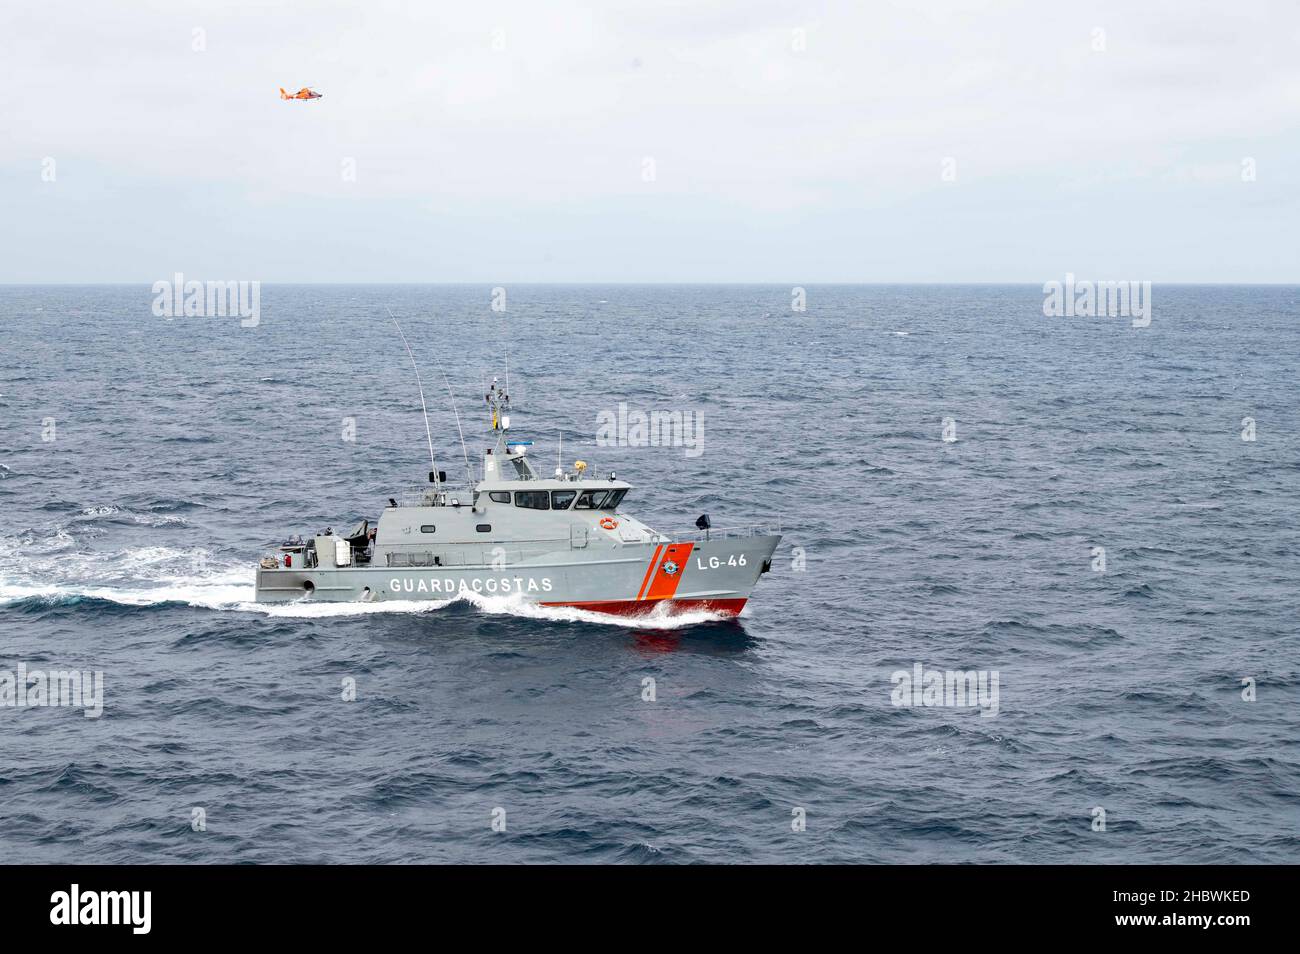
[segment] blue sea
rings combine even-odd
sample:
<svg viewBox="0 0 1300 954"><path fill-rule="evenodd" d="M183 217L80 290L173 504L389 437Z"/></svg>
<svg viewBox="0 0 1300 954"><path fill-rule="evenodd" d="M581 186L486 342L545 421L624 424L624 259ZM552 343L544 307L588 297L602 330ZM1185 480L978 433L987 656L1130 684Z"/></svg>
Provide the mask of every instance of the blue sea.
<svg viewBox="0 0 1300 954"><path fill-rule="evenodd" d="M256 326L231 317L158 317L149 285L0 287L0 672L102 672L102 713L72 707L0 705L0 854L6 862L1249 863L1300 862L1300 287L1155 285L1150 327L1106 317L1044 317L1041 286L807 286L807 311L793 311L791 286L506 286L502 312L490 286L262 286ZM632 622L486 600L428 604L259 606L251 602L254 562L284 537L377 516L387 498L424 480L429 458L414 377L386 309L400 318L421 366L437 464L458 482L465 469L444 368L473 458L488 444L483 387L509 372L515 432L542 462L582 457L636 485L624 508L659 529L780 523L785 538L741 618ZM633 410L698 412L700 446L596 446L597 419L624 402ZM915 670L997 675L997 705L930 705L899 688Z"/></svg>

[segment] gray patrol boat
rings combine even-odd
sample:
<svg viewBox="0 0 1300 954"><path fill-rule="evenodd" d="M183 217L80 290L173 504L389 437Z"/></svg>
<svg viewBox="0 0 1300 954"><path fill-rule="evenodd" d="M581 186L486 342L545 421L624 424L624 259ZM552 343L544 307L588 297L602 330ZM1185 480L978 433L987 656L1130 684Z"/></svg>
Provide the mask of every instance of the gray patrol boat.
<svg viewBox="0 0 1300 954"><path fill-rule="evenodd" d="M580 459L567 471L557 466L553 479L539 476L528 458L531 441L509 439L509 395L494 381L486 395L496 444L482 455L481 478L463 495L447 489L445 471L430 470L428 487L389 501L375 525L365 519L343 535L327 530L309 539L294 538L260 561L256 579L257 602L443 600L469 595L514 598L547 606L572 607L605 614L638 615L703 610L726 616L739 615L760 575L768 571L781 534L762 529L714 530L706 514L696 521L697 533L670 535L658 532L622 510L631 485L615 477L594 477Z"/></svg>

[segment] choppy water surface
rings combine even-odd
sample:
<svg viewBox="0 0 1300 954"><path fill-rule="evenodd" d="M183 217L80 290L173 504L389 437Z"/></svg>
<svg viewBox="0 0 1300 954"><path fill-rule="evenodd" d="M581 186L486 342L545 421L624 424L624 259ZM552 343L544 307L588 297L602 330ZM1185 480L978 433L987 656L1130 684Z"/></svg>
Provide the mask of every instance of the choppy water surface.
<svg viewBox="0 0 1300 954"><path fill-rule="evenodd" d="M1300 860L1299 420L1300 288L1156 287L1152 326L1134 330L1125 319L1044 318L1039 287L810 287L807 313L792 313L790 287L509 287L506 314L493 313L489 287L263 287L257 328L226 318L157 319L148 287L0 288L0 668L102 670L103 717L65 708L0 708L0 846L7 861L1243 862ZM455 477L464 469L434 354L451 376L474 454L483 448L482 382L504 372L508 339L515 428L549 462L563 428L566 460L581 456L637 484L626 508L661 529L687 527L706 510L717 525L782 522L787 538L738 623L699 616L646 627L498 602L261 608L252 604L252 562L279 538L377 514L388 496L419 481L428 464L413 379L384 307L401 315L423 366L439 463ZM894 707L890 674L915 666L998 672L998 715L972 708ZM669 447L593 447L598 412L630 407L703 412L703 455ZM205 809L207 831L192 831L193 808ZM491 830L495 808L505 808L506 832Z"/></svg>

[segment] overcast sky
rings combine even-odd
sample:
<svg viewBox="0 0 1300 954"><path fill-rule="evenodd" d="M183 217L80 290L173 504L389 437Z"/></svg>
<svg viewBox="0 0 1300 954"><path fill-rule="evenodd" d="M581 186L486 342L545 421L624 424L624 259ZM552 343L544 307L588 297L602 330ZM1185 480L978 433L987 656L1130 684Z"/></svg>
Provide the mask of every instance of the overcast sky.
<svg viewBox="0 0 1300 954"><path fill-rule="evenodd" d="M0 5L0 282L154 281L181 270L190 278L277 281L707 281L732 282L1045 281L1065 275L1112 280L1300 282L1300 3L1280 2L934 2L711 0L276 3L17 0ZM277 91L310 85L325 96L316 102L282 102ZM1242 181L1248 158L1256 180Z"/></svg>

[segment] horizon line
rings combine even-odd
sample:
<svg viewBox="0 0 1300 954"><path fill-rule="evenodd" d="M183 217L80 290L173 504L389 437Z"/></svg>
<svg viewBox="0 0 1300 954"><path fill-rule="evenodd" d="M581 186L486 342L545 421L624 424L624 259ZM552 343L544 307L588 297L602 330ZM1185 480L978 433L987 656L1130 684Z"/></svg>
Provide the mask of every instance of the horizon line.
<svg viewBox="0 0 1300 954"><path fill-rule="evenodd" d="M800 287L835 286L884 287L897 285L944 287L986 286L1040 286L1046 283L1038 280L1000 281L837 281L833 280L791 282L771 281L550 281L522 280L492 281L487 280L437 281L292 281L252 279L193 279L197 281L257 281L260 285L359 286L410 286L415 287L438 286L500 286L513 285L634 287L638 286L699 287L737 286ZM1300 286L1300 281L1178 281L1126 279L1131 282L1149 281L1151 285L1195 287L1287 287ZM0 287L76 287L153 285L156 281L169 279L141 280L38 282L0 281ZM1115 279L1076 278L1078 283L1116 280Z"/></svg>

